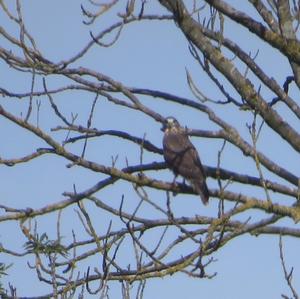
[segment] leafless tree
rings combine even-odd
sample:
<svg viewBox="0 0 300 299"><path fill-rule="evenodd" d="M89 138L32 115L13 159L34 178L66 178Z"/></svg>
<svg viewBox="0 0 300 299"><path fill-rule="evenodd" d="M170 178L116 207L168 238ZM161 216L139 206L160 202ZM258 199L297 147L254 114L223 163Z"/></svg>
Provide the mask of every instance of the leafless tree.
<svg viewBox="0 0 300 299"><path fill-rule="evenodd" d="M285 278L294 298L298 298L297 291L284 260L282 236L300 237L300 230L296 225L300 219L300 210L298 205L299 181L296 171L297 160L300 149L298 92L300 87L300 43L298 38L300 9L298 2L282 0L256 0L240 1L249 8L249 13L222 0L164 0L156 1L157 13L147 12L152 3L144 0L108 1L87 0L81 8L84 25L90 28L90 41L78 52L61 61L54 61L41 52L23 16L22 1L17 0L14 7L0 0L2 12L17 31L0 26L1 39L0 54L2 66L19 78L30 78L30 87L23 92L6 87L3 72L0 81L0 102L1 143L9 143L12 137L9 129L17 131L16 146L20 147L27 136L35 137L31 149L23 155L13 157L9 151L0 151L2 173L21 164L29 170L50 156L68 171L82 177L91 175L90 186L74 184L72 191L68 186L62 191L64 198L51 198L47 204L37 207L19 208L17 204L1 204L0 226L11 224L23 234L19 242L23 249L11 248L6 245L5 234L1 233L1 254L19 260L28 260L28 267L34 270L39 281L51 287L50 291L38 298L70 298L74 296L82 298L88 293L101 298L109 298L109 285L120 282L123 298L129 298L134 291L136 298L142 298L146 282L150 278L167 276L180 272L199 279L212 278L216 275L208 269L214 260L214 253L233 240L247 234L280 236L280 254ZM186 70L186 83L192 92L189 98L164 90L154 90L145 86L129 86L101 72L101 67L85 67L85 58L93 49L115 46L128 26L140 26L146 21L151 23L169 23L184 35L188 55L198 67L198 72ZM204 167L209 181L210 205L215 205L214 212L208 217L204 206L196 215L180 215L174 208L174 198L186 197L193 192L189 185L178 182L174 184L163 161L161 145L146 135L136 136L125 129L112 127L103 130L99 125L99 109L105 100L124 114L143 115L158 130L166 115L152 103L168 104L176 109L191 111L207 121L212 129L205 130L202 122L194 128L187 128L189 136L200 137L211 147L217 163L209 165L204 161ZM136 156L135 162L107 156L94 158L103 140L113 148L117 142L131 147ZM277 59L284 60L289 71L281 82L274 69L268 69L259 61L265 48ZM3 298L14 298L18 296L18 287L12 278L9 287L0 283L0 288ZM249 42L238 43L230 28L242 29ZM94 25L107 15L111 15L111 24L101 31ZM199 75L215 87L210 95L198 81ZM56 226L56 236L40 223L49 218ZM12 266L0 262L0 276L8 274ZM274 146L268 147L270 137L282 155L273 155ZM71 95L77 102L64 104L65 95ZM226 163L230 151L236 153L236 160ZM115 186L121 186L122 194L116 195ZM284 219L290 219L295 225L285 223ZM255 52L250 41L255 40ZM54 188L49 178L49 189ZM77 222L72 231L72 221ZM289 155L286 163L281 162Z"/></svg>

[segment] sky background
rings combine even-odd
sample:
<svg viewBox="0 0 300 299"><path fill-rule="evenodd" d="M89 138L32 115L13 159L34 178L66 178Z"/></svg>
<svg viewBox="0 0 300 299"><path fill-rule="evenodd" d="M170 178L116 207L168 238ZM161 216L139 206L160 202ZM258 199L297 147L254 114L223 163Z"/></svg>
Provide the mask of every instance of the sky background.
<svg viewBox="0 0 300 299"><path fill-rule="evenodd" d="M163 21L147 21L125 26L118 41L110 48L93 46L84 58L74 64L96 70L130 87L146 88L164 91L184 97L194 99L186 80L186 68L191 73L195 82L212 99L223 99L219 92L191 57L185 38L173 22ZM229 298L279 298L282 293L289 294L279 259L278 237L270 236L251 237L247 235L232 241L214 255L216 261L207 269L208 273L218 273L213 279L193 279L181 274L147 281L144 299L157 298ZM78 192L92 186L106 176L76 167L66 168L68 162L61 158L48 155L26 164L22 164L12 167L0 166L0 192L1 204L17 208L38 208L62 200L64 191L72 191L74 183ZM86 1L41 1L27 0L22 5L25 23L43 56L55 62L70 58L90 41L90 30L95 34L116 21L115 10L97 20L93 26L84 26L80 6L91 7ZM159 123L137 111L126 110L101 99L97 104L92 128L121 130L142 138L146 133L146 138L161 148L162 134ZM254 53L259 49L257 60L269 75L282 84L291 71L287 63L277 52L260 42L245 30L236 26L227 20L225 32L248 52ZM132 166L139 164L139 148L116 138L104 137L89 141L87 155L89 160L108 165L112 156L118 156L117 168L126 167L126 158ZM0 157L8 159L23 156L45 145L34 136L17 127L0 117ZM0 262L13 265L8 271L8 276L3 279L6 287L10 281L17 287L19 296L35 296L47 293L50 289L42 283L37 283L34 271L28 269L26 263L34 260L29 256L19 259L0 253ZM215 130L216 126L201 112L150 98L140 97L143 102L164 116L173 115L185 126L198 129ZM259 149L282 166L297 175L299 171L299 163L295 162L297 156L289 146L283 143L279 137L267 129L263 129ZM76 123L85 125L95 96L84 92L65 92L54 97L55 101L66 115L78 113ZM173 199L174 214L180 216L204 215L217 216L218 199L212 199L209 206L204 208L197 197L190 195L179 195ZM128 184L120 182L102 191L96 195L118 208L121 197L125 194L124 208L132 211L138 203L135 194ZM0 86L15 92L30 92L31 78L28 74L18 74L0 60ZM231 170L258 176L254 163L228 144L225 149L221 166ZM252 120L250 115L228 106L211 105L215 112L238 129L247 141L251 140L246 127ZM24 240L17 222L1 222L0 227L0 241L4 247L23 253ZM217 166L217 154L223 142L215 139L192 138L201 156L204 165ZM300 245L298 240L285 237L284 244L287 265L294 266L295 286L300 285L299 275L300 267L298 260ZM85 233L75 212L76 207L72 206L63 211L62 234L70 242L72 228L82 237ZM61 124L53 112L49 113L49 103L45 97L40 97L41 104L39 120L40 126L47 130ZM39 232L47 231L49 236L55 238L56 212L37 218ZM27 111L27 101L15 99L0 98L1 105L18 115ZM85 203L100 231L105 232L110 220L110 215L94 210L93 205ZM0 25L18 38L18 29L0 9ZM262 196L264 192L234 183L229 190ZM71 82L61 77L48 77L46 82L49 90ZM296 128L300 129L298 123L285 107L278 105L278 111ZM256 12L244 1L228 1L253 16ZM147 4L147 12L167 13L155 0ZM121 298L120 283L113 283L110 287L110 298ZM154 219L158 213L146 205L141 208L141 215ZM161 156L145 152L144 162L163 161ZM160 204L166 197L153 190L147 190ZM172 173L167 170L158 174L160 178L172 181ZM68 146L76 154L81 154L83 143ZM51 135L58 140L64 140L67 132L55 132ZM0 37L0 45L19 52ZM263 88L261 92L266 99L272 99L272 94ZM36 90L42 90L42 80L38 78L35 85ZM240 98L225 80L225 85L239 101ZM156 231L147 235L150 243L156 239ZM272 193L272 200L281 201L281 196ZM216 183L208 178L208 187L216 187ZM30 122L36 123L36 106ZM82 264L81 274L91 263L90 259L87 264ZM120 224L115 217L112 227L116 229ZM275 179L273 175L264 170L267 178ZM297 97L297 91L291 88L291 96ZM253 213L252 219L258 218L261 213ZM292 225L291 221L284 220L280 223ZM125 265L127 252L123 252ZM9 7L15 12L11 1ZM153 171L152 176L156 177L157 173ZM183 248L183 254L189 248ZM244 215L240 220L247 220ZM112 36L105 38L110 41Z"/></svg>

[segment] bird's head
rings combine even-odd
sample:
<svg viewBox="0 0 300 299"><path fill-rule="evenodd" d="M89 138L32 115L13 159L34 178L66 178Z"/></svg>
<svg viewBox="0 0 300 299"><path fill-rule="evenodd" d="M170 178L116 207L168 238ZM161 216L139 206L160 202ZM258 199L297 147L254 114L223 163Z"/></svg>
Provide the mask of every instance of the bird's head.
<svg viewBox="0 0 300 299"><path fill-rule="evenodd" d="M168 131L174 129L172 130L176 129L174 130L180 129L180 125L178 121L173 117L167 117L163 123L163 125L161 129L163 132Z"/></svg>

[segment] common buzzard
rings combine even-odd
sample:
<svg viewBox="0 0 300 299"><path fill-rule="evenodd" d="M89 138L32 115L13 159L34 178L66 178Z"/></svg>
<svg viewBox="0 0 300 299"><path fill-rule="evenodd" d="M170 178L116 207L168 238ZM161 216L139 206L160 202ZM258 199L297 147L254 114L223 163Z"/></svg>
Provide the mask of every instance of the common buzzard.
<svg viewBox="0 0 300 299"><path fill-rule="evenodd" d="M173 117L167 117L162 127L162 131L164 131L163 146L163 152L164 158L169 168L174 172L175 176L180 175L184 178L188 180L191 184L195 192L199 194L203 203L206 205L208 204L209 196L208 188L207 188L205 175L199 156L195 148L189 139L186 130L180 126L179 122Z"/></svg>

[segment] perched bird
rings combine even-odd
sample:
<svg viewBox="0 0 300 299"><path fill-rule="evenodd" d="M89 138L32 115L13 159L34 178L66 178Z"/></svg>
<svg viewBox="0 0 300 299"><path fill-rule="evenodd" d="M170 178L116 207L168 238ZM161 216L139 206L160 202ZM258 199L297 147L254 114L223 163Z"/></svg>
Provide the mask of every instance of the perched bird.
<svg viewBox="0 0 300 299"><path fill-rule="evenodd" d="M175 178L179 175L188 180L191 184L195 192L199 194L203 203L208 205L209 195L208 189L206 183L206 177L198 154L195 148L189 139L187 134L186 129L182 128L177 120L173 117L167 117L163 124L162 131L164 132L163 145L163 152L164 158L168 166L175 174Z"/></svg>

